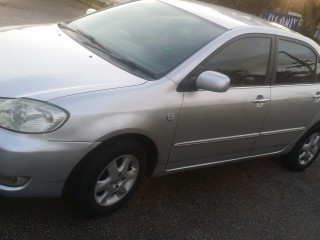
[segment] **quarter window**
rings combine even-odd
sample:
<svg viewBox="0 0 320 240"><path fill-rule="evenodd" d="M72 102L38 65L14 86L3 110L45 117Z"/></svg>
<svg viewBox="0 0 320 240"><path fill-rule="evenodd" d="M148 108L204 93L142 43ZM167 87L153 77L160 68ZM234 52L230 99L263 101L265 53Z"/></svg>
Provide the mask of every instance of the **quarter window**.
<svg viewBox="0 0 320 240"><path fill-rule="evenodd" d="M270 51L271 45L271 38L255 37L248 37L236 41L232 43L225 47L217 53L203 65L202 71L216 71L224 74L228 76L231 80L230 85L235 87L248 86L255 86L264 85L266 81L267 68L269 60Z"/></svg>
<svg viewBox="0 0 320 240"><path fill-rule="evenodd" d="M316 74L317 62L317 57L313 51L309 48L303 45L293 42L283 40L279 40L278 60L276 80L276 84L280 84L284 85L291 84L305 84L314 83Z"/></svg>

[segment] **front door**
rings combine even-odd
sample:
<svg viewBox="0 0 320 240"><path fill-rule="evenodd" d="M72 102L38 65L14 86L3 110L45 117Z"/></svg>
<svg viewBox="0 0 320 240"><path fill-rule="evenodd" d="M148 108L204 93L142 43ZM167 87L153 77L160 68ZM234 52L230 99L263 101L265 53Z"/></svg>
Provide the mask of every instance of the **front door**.
<svg viewBox="0 0 320 240"><path fill-rule="evenodd" d="M270 87L268 82L271 72L267 65L272 57L270 53L273 43L273 37L264 36L247 36L235 39L221 48L213 54L201 64L187 77L189 82L196 79L199 74L204 71L217 71L229 76L231 81L230 88L227 92L219 93L201 90L187 91L184 94L184 98L170 157L166 170L171 170L206 165L222 161L248 156L258 136L262 125L268 111L270 98Z"/></svg>

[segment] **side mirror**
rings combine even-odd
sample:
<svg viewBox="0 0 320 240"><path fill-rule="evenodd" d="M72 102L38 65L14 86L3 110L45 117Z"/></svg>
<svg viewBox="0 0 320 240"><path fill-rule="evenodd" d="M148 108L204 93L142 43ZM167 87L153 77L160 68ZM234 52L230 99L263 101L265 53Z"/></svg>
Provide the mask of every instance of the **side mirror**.
<svg viewBox="0 0 320 240"><path fill-rule="evenodd" d="M96 10L91 8L90 8L86 11L86 15L96 12Z"/></svg>
<svg viewBox="0 0 320 240"><path fill-rule="evenodd" d="M213 71L208 71L201 73L200 76L199 76L196 81L196 86L201 89L216 92L226 92L229 88L230 82L230 78L227 76L223 74Z"/></svg>

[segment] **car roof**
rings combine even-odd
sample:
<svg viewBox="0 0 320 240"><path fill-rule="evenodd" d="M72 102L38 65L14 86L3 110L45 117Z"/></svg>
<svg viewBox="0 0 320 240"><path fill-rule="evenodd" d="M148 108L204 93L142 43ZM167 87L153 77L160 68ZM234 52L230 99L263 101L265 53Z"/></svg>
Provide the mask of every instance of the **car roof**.
<svg viewBox="0 0 320 240"><path fill-rule="evenodd" d="M313 40L277 23L271 22L251 14L246 13L232 9L208 3L196 0L156 0L170 5L191 13L223 27L229 30L236 29L242 29L246 28L247 30L252 29L249 31L253 33L255 32L271 34L287 37L299 40L307 43L313 47L320 55L320 46ZM153 1L155 0L148 0Z"/></svg>
<svg viewBox="0 0 320 240"><path fill-rule="evenodd" d="M240 28L251 28L253 32L255 31L284 36L300 40L308 43L320 53L320 48L318 44L311 39L300 34L292 30L274 22L270 22L257 16L232 9L200 1L194 0L157 0L167 4L168 4L186 11L219 25L229 30Z"/></svg>
<svg viewBox="0 0 320 240"><path fill-rule="evenodd" d="M263 19L250 14L212 4L194 0L160 0L160 1L171 5L199 16L217 24L227 29L233 29L239 27L252 26L256 26L272 28L276 28L277 30L292 31L287 28L276 23L269 22Z"/></svg>

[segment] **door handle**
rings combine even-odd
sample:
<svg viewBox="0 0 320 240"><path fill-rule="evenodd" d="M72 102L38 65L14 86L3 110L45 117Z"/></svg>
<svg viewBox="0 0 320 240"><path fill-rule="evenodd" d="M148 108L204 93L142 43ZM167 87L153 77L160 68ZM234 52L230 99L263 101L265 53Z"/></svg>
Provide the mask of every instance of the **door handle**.
<svg viewBox="0 0 320 240"><path fill-rule="evenodd" d="M252 103L267 103L271 100L270 99L264 98L260 99L256 99L252 100ZM320 98L320 95L319 96Z"/></svg>
<svg viewBox="0 0 320 240"><path fill-rule="evenodd" d="M269 98L265 98L261 95L258 95L256 99L252 100L252 103L256 104L256 107L262 107L266 102L267 104L270 100Z"/></svg>

